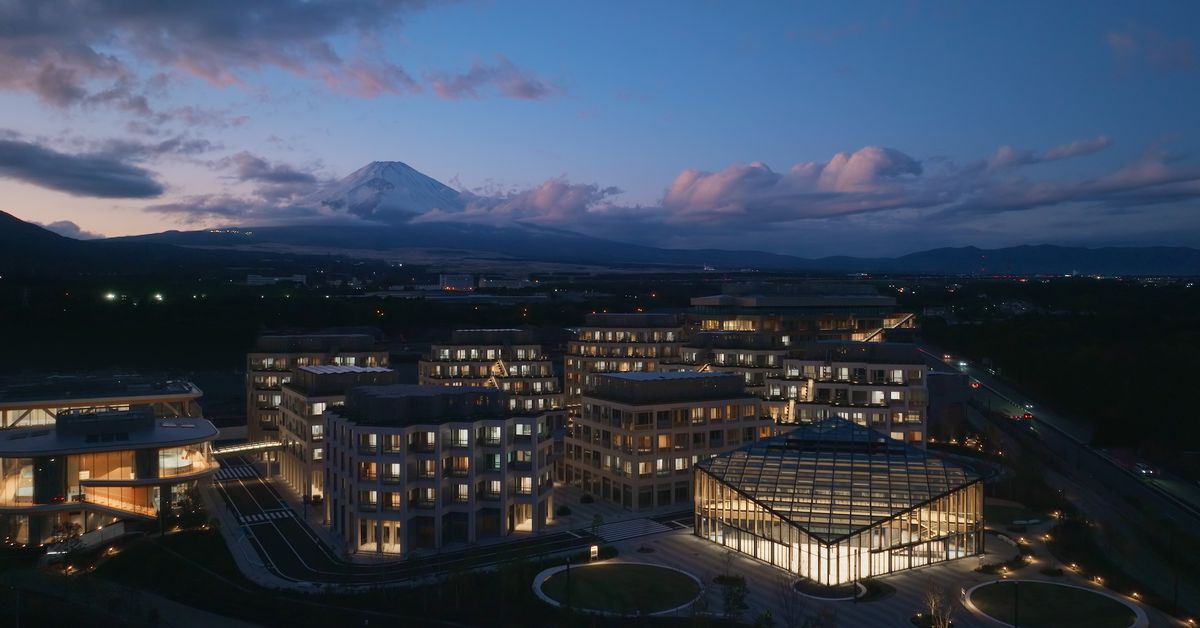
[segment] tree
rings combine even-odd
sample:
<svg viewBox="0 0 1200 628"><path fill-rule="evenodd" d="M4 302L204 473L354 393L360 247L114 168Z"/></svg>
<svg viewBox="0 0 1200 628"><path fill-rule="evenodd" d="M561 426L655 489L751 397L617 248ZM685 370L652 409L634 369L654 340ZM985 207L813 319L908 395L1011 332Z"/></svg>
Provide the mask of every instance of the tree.
<svg viewBox="0 0 1200 628"><path fill-rule="evenodd" d="M598 528L604 524L604 519L602 515L598 513L594 515L591 526L591 532L593 536L598 536Z"/></svg>
<svg viewBox="0 0 1200 628"><path fill-rule="evenodd" d="M745 578L741 576L726 575L722 584L722 609L726 620L737 621L745 607L745 602L747 590Z"/></svg>
<svg viewBox="0 0 1200 628"><path fill-rule="evenodd" d="M805 604L803 598L794 590L792 573L780 571L776 580L776 590L781 614L780 618L786 628L800 628L802 619L805 614Z"/></svg>
<svg viewBox="0 0 1200 628"><path fill-rule="evenodd" d="M71 569L73 561L77 558L84 547L82 539L82 526L77 523L66 521L54 527L52 534L52 542L55 552L60 556L59 560L63 574L67 575Z"/></svg>
<svg viewBox="0 0 1200 628"><path fill-rule="evenodd" d="M956 598L953 592L946 587L939 586L930 579L922 598L926 612L930 618L931 628L949 628L956 605Z"/></svg>

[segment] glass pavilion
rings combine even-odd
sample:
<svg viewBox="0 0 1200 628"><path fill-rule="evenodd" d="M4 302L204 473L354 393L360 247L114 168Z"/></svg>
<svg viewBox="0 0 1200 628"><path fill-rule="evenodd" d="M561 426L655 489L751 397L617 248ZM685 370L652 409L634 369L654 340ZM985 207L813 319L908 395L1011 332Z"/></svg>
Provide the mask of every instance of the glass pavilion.
<svg viewBox="0 0 1200 628"><path fill-rule="evenodd" d="M695 530L698 535L822 584L832 585L983 553L983 478L979 473L836 416L714 457L695 464Z"/></svg>

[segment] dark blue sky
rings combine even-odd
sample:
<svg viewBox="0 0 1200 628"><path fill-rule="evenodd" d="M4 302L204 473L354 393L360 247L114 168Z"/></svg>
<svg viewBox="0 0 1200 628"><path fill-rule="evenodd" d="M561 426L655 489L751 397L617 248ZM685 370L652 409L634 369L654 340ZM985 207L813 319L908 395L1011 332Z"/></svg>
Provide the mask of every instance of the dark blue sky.
<svg viewBox="0 0 1200 628"><path fill-rule="evenodd" d="M613 238L681 247L757 248L803 255L892 254L945 245L999 246L1019 243L1200 245L1200 123L1200 4L1190 2L860 3L684 2L477 2L441 3L212 0L204 3L96 2L85 8L54 0L0 3L0 193L6 211L72 233L112 235L287 219L295 204L315 187L374 160L400 160L445 183L491 201L461 215L438 211L437 219L536 222Z"/></svg>

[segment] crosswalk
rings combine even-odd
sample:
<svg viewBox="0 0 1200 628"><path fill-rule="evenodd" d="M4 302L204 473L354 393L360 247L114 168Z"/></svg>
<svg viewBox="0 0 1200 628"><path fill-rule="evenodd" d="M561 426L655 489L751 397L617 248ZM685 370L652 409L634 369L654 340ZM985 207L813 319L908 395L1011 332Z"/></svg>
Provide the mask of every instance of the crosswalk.
<svg viewBox="0 0 1200 628"><path fill-rule="evenodd" d="M218 480L228 480L238 478L253 478L258 476L253 467L243 465L241 466L223 467L216 472L215 477Z"/></svg>
<svg viewBox="0 0 1200 628"><path fill-rule="evenodd" d="M608 543L672 530L672 528L649 519L642 518L618 522L599 526L596 530L596 534L603 540Z"/></svg>
<svg viewBox="0 0 1200 628"><path fill-rule="evenodd" d="M294 516L290 510L281 510L283 509L237 517L240 525L251 525L259 523L265 523L272 520L286 519Z"/></svg>

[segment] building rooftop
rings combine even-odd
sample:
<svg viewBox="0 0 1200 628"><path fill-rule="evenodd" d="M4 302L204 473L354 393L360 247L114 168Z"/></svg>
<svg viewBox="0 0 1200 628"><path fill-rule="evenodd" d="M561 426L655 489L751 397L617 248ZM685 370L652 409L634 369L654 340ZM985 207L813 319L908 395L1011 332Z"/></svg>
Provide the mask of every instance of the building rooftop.
<svg viewBox="0 0 1200 628"><path fill-rule="evenodd" d="M0 431L0 457L31 457L47 455L168 447L212 440L218 436L218 429L206 419L189 417L170 419L157 419L143 407L129 410L83 413L73 412L60 414L56 425L16 428Z"/></svg>
<svg viewBox="0 0 1200 628"><path fill-rule="evenodd" d="M348 374L371 373L382 373L391 372L391 369L384 367L366 367L346 365L309 365L299 367L298 370L314 374Z"/></svg>
<svg viewBox="0 0 1200 628"><path fill-rule="evenodd" d="M743 378L737 374L716 372L675 371L665 372L598 373L589 377L588 384L582 395L586 397L631 405L699 401L718 399L730 399L747 397Z"/></svg>
<svg viewBox="0 0 1200 628"><path fill-rule="evenodd" d="M347 392L344 406L332 412L356 423L402 427L408 425L478 420L491 418L500 419L518 415L519 411L510 410L507 406L505 393L494 388L399 384L354 387Z"/></svg>
<svg viewBox="0 0 1200 628"><path fill-rule="evenodd" d="M642 382L653 381L672 381L735 377L727 373L690 371L658 371L656 372L631 372L602 374L601 377L621 380Z"/></svg>
<svg viewBox="0 0 1200 628"><path fill-rule="evenodd" d="M0 407L68 402L80 402L94 400L122 400L155 397L186 397L199 398L203 393L190 382L179 380L153 381L134 376L102 377L72 376L50 376L31 382L12 382L0 386Z"/></svg>
<svg viewBox="0 0 1200 628"><path fill-rule="evenodd" d="M825 544L833 543L984 478L976 471L837 416L815 423L802 425L783 435L765 439L696 463L695 469L709 475Z"/></svg>
<svg viewBox="0 0 1200 628"><path fill-rule="evenodd" d="M683 324L676 314L651 312L653 313L595 313L586 315L584 328L630 328L634 329L649 328L678 328Z"/></svg>
<svg viewBox="0 0 1200 628"><path fill-rule="evenodd" d="M856 362L886 364L925 364L926 360L916 344L909 343L887 342L819 341L797 346L790 354L789 358L801 360L817 360L829 362Z"/></svg>

